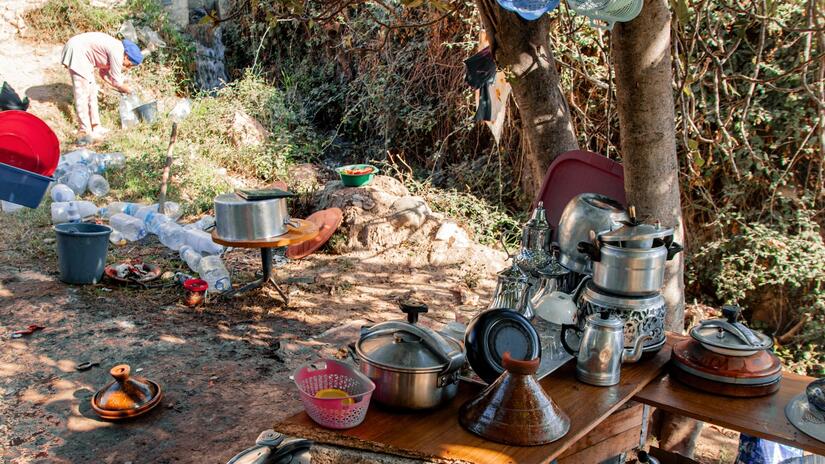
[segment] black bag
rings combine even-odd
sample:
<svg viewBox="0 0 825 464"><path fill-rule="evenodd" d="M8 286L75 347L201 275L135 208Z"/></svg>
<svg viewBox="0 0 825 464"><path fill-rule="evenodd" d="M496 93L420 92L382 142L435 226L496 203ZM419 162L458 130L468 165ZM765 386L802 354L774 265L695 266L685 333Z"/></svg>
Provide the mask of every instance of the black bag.
<svg viewBox="0 0 825 464"><path fill-rule="evenodd" d="M29 99L27 96L25 99L21 100L19 96L9 84L4 81L2 88L0 91L0 111L11 110L17 110L26 111L29 106Z"/></svg>
<svg viewBox="0 0 825 464"><path fill-rule="evenodd" d="M488 121L492 119L492 104L489 86L495 83L496 67L490 48L487 47L464 61L466 69L465 80L472 88L479 89L479 101L477 111L475 117L475 121Z"/></svg>

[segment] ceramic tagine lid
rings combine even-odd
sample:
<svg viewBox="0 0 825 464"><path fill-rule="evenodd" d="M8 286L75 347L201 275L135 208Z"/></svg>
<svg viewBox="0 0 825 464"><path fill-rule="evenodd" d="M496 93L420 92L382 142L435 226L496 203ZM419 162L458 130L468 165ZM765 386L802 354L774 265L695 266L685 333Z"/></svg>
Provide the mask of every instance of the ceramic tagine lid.
<svg viewBox="0 0 825 464"><path fill-rule="evenodd" d="M130 366L122 364L111 368L110 373L115 380L106 385L94 395L91 402L93 410L100 416L105 419L115 420L135 417L150 410L159 404L162 396L161 387L156 383L141 377L131 376Z"/></svg>
<svg viewBox="0 0 825 464"><path fill-rule="evenodd" d="M482 437L496 442L520 446L530 446L550 443L564 436L570 429L570 419L543 389L534 376L540 364L540 357L527 361L511 360L510 353L505 353L502 360L505 371L498 379L483 390L479 396L463 404L459 411L459 422L466 429Z"/></svg>
<svg viewBox="0 0 825 464"><path fill-rule="evenodd" d="M697 326L690 330L690 334L692 338L701 343L704 348L723 355L732 356L749 356L772 347L773 342L770 337L760 332L752 330L737 320L741 310L738 306L723 306L722 310L724 319L712 319L703 321Z"/></svg>
<svg viewBox="0 0 825 464"><path fill-rule="evenodd" d="M825 442L825 378L821 378L812 382L806 387L806 391L792 399L785 408L785 414L788 420L798 429L808 435L820 441Z"/></svg>

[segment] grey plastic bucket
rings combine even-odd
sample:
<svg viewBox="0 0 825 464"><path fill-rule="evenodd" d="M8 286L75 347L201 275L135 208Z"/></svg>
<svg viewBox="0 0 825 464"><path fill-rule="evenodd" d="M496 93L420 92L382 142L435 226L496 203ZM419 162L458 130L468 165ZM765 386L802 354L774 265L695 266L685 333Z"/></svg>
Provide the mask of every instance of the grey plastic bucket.
<svg viewBox="0 0 825 464"><path fill-rule="evenodd" d="M60 277L63 282L74 284L94 284L100 281L104 271L108 249L109 234L113 231L109 226L83 223L66 223L53 226L57 236L56 240Z"/></svg>

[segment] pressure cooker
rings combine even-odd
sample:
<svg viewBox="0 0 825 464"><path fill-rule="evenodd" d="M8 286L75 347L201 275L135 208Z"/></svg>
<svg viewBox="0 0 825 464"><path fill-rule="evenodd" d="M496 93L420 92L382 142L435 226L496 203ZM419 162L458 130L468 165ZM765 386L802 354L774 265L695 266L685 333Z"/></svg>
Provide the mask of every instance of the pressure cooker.
<svg viewBox="0 0 825 464"><path fill-rule="evenodd" d="M458 375L467 358L464 349L459 341L417 324L419 314L429 311L425 304L413 301L400 302L401 310L407 314L407 321L389 321L362 328L361 336L355 347L360 365L360 370L377 385L371 399L382 405L392 408L411 410L428 409L445 403L456 396L458 388Z"/></svg>

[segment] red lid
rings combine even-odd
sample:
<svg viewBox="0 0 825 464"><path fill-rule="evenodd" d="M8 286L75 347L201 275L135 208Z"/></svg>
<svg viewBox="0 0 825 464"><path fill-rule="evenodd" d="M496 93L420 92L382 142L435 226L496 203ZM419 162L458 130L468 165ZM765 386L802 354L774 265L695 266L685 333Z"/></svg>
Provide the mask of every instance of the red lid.
<svg viewBox="0 0 825 464"><path fill-rule="evenodd" d="M22 169L46 176L52 176L58 164L60 147L57 137L47 124L37 117L24 111L11 110L0 112L0 162Z"/></svg>
<svg viewBox="0 0 825 464"><path fill-rule="evenodd" d="M319 234L314 238L288 247L286 256L291 259L299 259L308 256L323 246L330 238L341 224L343 217L342 211L338 208L330 208L325 210L317 211L305 219L311 222L318 226L319 230Z"/></svg>
<svg viewBox="0 0 825 464"><path fill-rule="evenodd" d="M183 282L183 286L186 290L196 292L200 292L208 290L208 284L205 280L201 279L189 279Z"/></svg>

